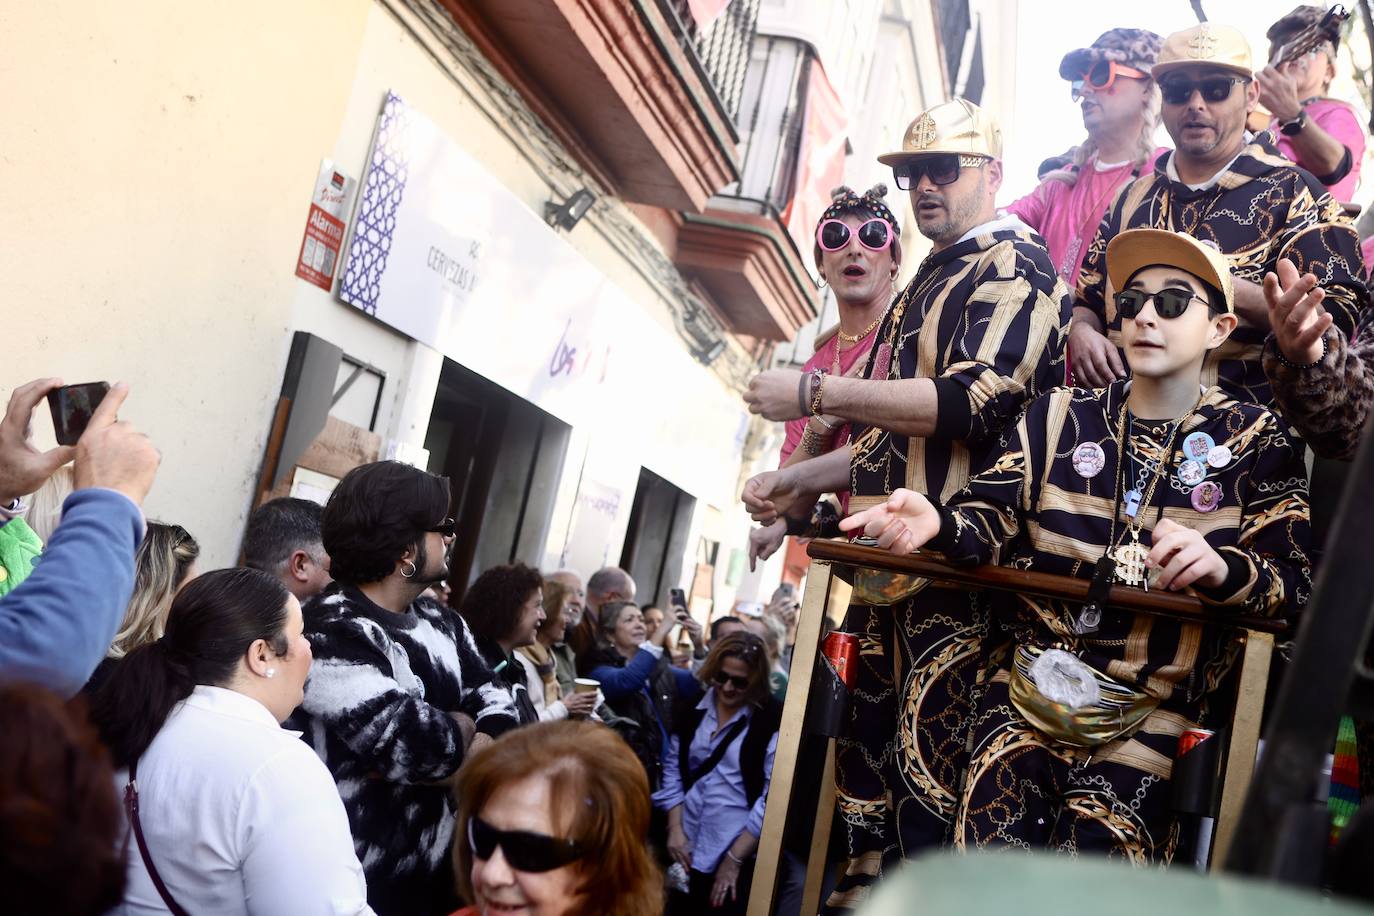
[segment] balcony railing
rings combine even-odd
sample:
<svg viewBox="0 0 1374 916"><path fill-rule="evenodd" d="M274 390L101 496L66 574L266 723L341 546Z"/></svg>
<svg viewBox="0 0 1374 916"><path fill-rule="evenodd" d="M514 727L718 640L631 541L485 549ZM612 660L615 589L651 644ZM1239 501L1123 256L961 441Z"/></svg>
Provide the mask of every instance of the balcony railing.
<svg viewBox="0 0 1374 916"><path fill-rule="evenodd" d="M722 111L731 123L736 123L758 17L761 0L731 0L718 17L703 29L699 27L690 9L688 0L657 0L659 6L672 27L681 46L704 82L712 88Z"/></svg>

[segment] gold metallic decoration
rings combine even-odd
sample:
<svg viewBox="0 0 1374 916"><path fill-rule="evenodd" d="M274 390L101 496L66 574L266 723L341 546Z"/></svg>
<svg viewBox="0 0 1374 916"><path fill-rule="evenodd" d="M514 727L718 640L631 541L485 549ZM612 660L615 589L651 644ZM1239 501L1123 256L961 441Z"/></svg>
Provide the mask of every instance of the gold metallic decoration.
<svg viewBox="0 0 1374 916"><path fill-rule="evenodd" d="M1116 575L1123 584L1135 587L1143 587L1146 583L1146 570L1145 563L1150 551L1138 540L1138 529L1131 532L1133 539L1118 546L1113 551L1113 558L1116 563Z"/></svg>
<svg viewBox="0 0 1374 916"><path fill-rule="evenodd" d="M1196 35L1189 41L1188 46L1192 56L1197 59L1209 59L1215 53L1218 41L1217 37L1212 34L1208 22L1200 23Z"/></svg>
<svg viewBox="0 0 1374 916"><path fill-rule="evenodd" d="M895 572L856 567L853 574L853 598L855 602L872 606L889 606L898 604L912 597L929 585L929 580L921 577Z"/></svg>
<svg viewBox="0 0 1374 916"><path fill-rule="evenodd" d="M1097 683L1101 698L1092 705L1074 708L1049 699L1040 693L1030 673L1031 666L1044 650L1032 646L1017 645L1009 683L1010 699L1017 710L1029 724L1057 743L1071 747L1089 748L1103 745L1130 732L1160 705L1158 698L1119 682L1085 663L1084 667Z"/></svg>
<svg viewBox="0 0 1374 916"><path fill-rule="evenodd" d="M928 112L923 114L910 126L907 139L907 147L912 150L925 150L937 137L937 129L935 123Z"/></svg>

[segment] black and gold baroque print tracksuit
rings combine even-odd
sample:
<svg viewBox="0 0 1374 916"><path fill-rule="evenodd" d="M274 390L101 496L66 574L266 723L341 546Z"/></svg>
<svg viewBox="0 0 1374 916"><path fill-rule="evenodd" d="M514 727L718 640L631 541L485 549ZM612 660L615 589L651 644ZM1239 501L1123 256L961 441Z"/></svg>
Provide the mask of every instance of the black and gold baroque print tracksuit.
<svg viewBox="0 0 1374 916"><path fill-rule="evenodd" d="M1138 863L1169 861L1176 837L1169 780L1179 735L1187 726L1225 724L1228 709L1207 709L1209 696L1233 665L1239 645L1235 631L1107 609L1096 632L1080 637L1072 628L1079 606L1028 595L1013 595L1002 622L1018 645L1067 651L1117 681L1157 699L1158 706L1126 736L1087 750L1060 745L1028 724L1009 699L1010 667L1005 662L992 671L972 726L971 755L953 834L957 848L1053 848L1069 852L1097 851ZM1228 563L1228 578L1218 589L1193 589L1202 602L1256 616L1293 615L1309 596L1307 479L1300 445L1270 409L1234 400L1213 386L1179 429L1169 454L1160 454L1169 437L1170 422L1131 420L1133 461L1161 460L1165 469L1150 505L1141 509L1143 545L1161 516L1200 532ZM1003 451L942 507L942 531L926 546L957 562L997 564L1088 579L1108 544L1115 512L1118 543L1126 521L1117 504L1118 432L1129 382L1120 381L1100 391L1061 388L1037 400L1006 435ZM1220 487L1220 501L1196 500L1177 474L1187 435L1203 433L1230 452L1222 467L1206 466L1206 481ZM1086 478L1072 463L1077 448L1096 442L1106 460L1100 472Z"/></svg>
<svg viewBox="0 0 1374 916"><path fill-rule="evenodd" d="M930 255L886 314L864 376L876 380L931 378L937 388L938 410L935 433L928 438L910 437L874 427L854 428L850 512L882 502L898 486L949 496L962 488L981 457L1032 398L1062 381L1064 344L1071 307L1069 292L1054 270L1040 237L1027 230L1000 229L977 236ZM845 629L860 635L860 667L844 735L838 740L836 764L837 813L843 822L848 846L848 870L826 905L831 910L858 906L879 874L884 857L893 860L948 841L966 757L967 725L976 697L989 618L984 600L965 591L929 587L894 606L875 607L855 602L848 611Z"/></svg>
<svg viewBox="0 0 1374 916"><path fill-rule="evenodd" d="M1119 232L1140 227L1179 231L1214 245L1226 256L1234 276L1260 285L1280 259L1290 259L1301 273L1312 272L1327 295L1321 305L1333 315L1335 325L1350 339L1360 312L1369 300L1358 234L1338 203L1312 175L1296 166L1273 147L1270 133L1261 131L1210 187L1194 190L1168 176L1167 166L1173 151L1161 156L1152 172L1125 185L1109 207L1086 254L1079 277L1075 304L1092 310L1103 323L1111 342L1121 347L1120 322L1106 268L1106 246ZM1241 318L1239 326L1203 366L1203 385L1218 385L1238 400L1269 406L1275 402L1260 360L1267 332Z"/></svg>

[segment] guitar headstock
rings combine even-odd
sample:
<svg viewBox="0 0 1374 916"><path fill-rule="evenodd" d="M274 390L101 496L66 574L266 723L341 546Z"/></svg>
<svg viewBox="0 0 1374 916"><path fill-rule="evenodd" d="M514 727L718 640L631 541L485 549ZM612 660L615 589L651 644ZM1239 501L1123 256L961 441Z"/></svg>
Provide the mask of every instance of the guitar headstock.
<svg viewBox="0 0 1374 916"><path fill-rule="evenodd" d="M1327 11L1319 22L1304 29L1282 45L1271 55L1269 66L1278 67L1295 60L1323 43L1339 44L1341 26L1350 16L1342 4L1335 4Z"/></svg>

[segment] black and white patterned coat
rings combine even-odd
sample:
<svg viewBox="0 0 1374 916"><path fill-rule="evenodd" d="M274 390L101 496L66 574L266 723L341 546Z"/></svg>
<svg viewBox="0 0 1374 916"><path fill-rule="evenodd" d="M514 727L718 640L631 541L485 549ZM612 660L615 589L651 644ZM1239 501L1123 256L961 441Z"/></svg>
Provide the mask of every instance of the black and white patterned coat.
<svg viewBox="0 0 1374 916"><path fill-rule="evenodd" d="M518 725L511 694L498 685L459 614L429 599L416 600L403 615L385 611L352 586L336 583L304 606L305 632L315 657L301 705L286 725L300 730L331 771L349 817L355 848L366 874L370 903L380 913L425 912L453 886L448 861L455 813L448 785L440 782L453 774L464 759L463 741L452 713L462 711L476 719L478 731L496 736Z"/></svg>

